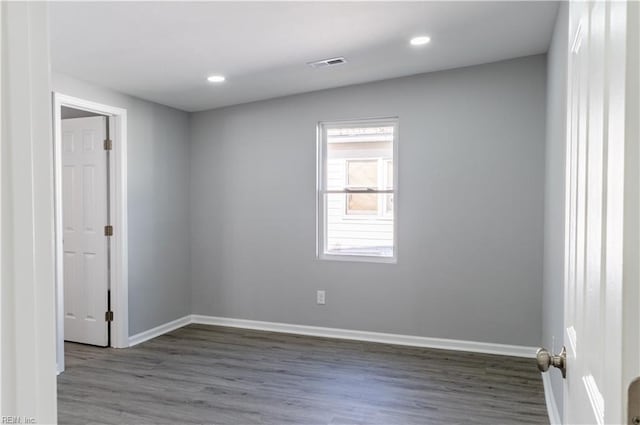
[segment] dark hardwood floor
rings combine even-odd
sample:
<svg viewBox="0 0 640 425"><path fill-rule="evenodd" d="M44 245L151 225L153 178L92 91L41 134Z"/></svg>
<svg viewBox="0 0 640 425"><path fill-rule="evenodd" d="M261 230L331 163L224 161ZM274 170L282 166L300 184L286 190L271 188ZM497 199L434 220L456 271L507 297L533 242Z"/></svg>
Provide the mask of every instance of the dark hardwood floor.
<svg viewBox="0 0 640 425"><path fill-rule="evenodd" d="M59 422L63 424L250 424L512 424L548 424L541 378L532 359L415 348L200 325L191 325L129 349L105 349L69 343L65 343L66 371L58 377Z"/></svg>

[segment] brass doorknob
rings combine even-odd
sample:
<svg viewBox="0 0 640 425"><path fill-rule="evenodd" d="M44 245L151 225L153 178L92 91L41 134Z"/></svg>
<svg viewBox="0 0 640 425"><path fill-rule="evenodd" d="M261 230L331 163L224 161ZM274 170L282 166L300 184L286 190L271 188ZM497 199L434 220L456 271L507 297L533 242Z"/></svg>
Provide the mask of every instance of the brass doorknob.
<svg viewBox="0 0 640 425"><path fill-rule="evenodd" d="M561 371L563 378L566 378L566 350L564 346L561 351L558 355L553 355L545 348L541 348L537 350L536 357L538 369L542 372L548 371L551 366L558 368Z"/></svg>

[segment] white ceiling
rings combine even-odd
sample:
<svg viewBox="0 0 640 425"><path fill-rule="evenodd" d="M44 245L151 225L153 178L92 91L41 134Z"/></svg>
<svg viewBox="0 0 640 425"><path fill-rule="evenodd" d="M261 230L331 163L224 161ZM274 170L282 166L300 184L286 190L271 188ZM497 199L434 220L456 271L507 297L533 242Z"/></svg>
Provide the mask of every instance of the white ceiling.
<svg viewBox="0 0 640 425"><path fill-rule="evenodd" d="M55 2L50 4L52 70L145 99L189 111L195 111L298 93L483 63L546 52L549 45L557 8L555 2L502 2L127 2ZM328 68L312 69L306 62L343 55L349 63ZM420 48L409 46L408 39L417 34L429 34L433 42ZM206 76L218 73L225 75L228 81L221 84L207 83Z"/></svg>

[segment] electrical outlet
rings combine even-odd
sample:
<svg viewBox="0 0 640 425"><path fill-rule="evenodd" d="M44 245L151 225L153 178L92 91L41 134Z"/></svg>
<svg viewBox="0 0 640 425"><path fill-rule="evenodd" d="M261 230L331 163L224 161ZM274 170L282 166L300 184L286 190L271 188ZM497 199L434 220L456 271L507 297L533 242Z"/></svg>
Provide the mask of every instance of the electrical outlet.
<svg viewBox="0 0 640 425"><path fill-rule="evenodd" d="M320 305L324 305L325 303L325 290L318 290L317 293L317 304Z"/></svg>

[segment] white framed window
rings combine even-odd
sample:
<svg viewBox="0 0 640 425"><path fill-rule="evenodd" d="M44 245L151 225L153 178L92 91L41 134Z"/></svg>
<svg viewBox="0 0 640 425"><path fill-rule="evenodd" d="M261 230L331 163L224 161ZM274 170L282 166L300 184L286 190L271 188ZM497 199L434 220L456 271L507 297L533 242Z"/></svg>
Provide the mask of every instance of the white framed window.
<svg viewBox="0 0 640 425"><path fill-rule="evenodd" d="M397 186L397 170L398 122L396 118L332 122L319 122L318 127L318 174L317 195L318 203L317 219L318 258L325 259L383 262L396 262L397 254Z"/></svg>

